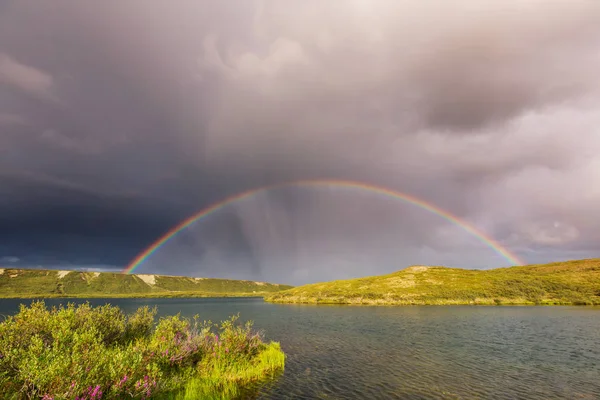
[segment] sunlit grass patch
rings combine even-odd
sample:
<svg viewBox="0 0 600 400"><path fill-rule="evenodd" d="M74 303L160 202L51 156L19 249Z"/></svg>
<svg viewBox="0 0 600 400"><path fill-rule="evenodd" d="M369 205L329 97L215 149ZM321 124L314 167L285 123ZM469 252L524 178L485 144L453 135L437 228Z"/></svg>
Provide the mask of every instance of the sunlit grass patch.
<svg viewBox="0 0 600 400"><path fill-rule="evenodd" d="M272 342L253 360L247 360L234 364L211 360L199 366L199 374L187 381L183 390L157 397L159 399L187 400L200 399L232 399L250 396L258 383L263 383L267 380L276 378L282 371L285 360L285 356L280 348L279 343Z"/></svg>

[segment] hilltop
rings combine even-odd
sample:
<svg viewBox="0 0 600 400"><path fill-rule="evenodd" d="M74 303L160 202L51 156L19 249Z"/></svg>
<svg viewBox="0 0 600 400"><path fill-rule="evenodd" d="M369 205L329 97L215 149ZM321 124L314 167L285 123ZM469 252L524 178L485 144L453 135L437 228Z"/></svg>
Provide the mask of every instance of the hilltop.
<svg viewBox="0 0 600 400"><path fill-rule="evenodd" d="M265 300L270 302L285 303L354 304L418 305L479 304L483 305L518 304L553 304L600 305L600 259L587 259L539 265L534 265L482 270L473 270L432 266L414 266L386 275L311 284L276 293L266 295Z"/></svg>
<svg viewBox="0 0 600 400"><path fill-rule="evenodd" d="M35 297L212 297L235 296L261 296L265 293L273 292L292 288L293 286L243 280L204 278L142 274L136 275L127 275L118 273L17 269L10 269L0 268L0 297L6 298Z"/></svg>

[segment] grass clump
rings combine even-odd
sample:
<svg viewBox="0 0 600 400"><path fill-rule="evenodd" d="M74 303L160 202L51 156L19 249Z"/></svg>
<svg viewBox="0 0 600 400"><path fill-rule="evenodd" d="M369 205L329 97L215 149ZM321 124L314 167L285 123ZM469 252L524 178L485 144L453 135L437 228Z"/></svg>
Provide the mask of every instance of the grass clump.
<svg viewBox="0 0 600 400"><path fill-rule="evenodd" d="M30 307L21 304L19 312L0 323L0 392L4 399L36 399L49 400L70 399L87 400L110 399L164 399L233 398L256 388L255 384L266 380L283 369L285 358L277 342L265 343L261 333L253 331L251 322L241 325L237 323L238 315L218 324L183 318L179 315L161 318L156 324L156 308L143 307L127 316L117 307L109 305L93 308L88 303L77 306L73 304L47 309L44 302L33 302Z"/></svg>

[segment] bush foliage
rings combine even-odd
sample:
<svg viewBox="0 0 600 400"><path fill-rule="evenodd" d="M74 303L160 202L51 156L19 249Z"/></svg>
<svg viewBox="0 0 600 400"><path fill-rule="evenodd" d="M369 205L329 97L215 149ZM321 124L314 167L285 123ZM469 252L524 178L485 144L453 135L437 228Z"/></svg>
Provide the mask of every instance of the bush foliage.
<svg viewBox="0 0 600 400"><path fill-rule="evenodd" d="M261 333L253 331L251 322L239 326L236 316L219 324L200 322L197 316L190 320L179 315L161 318L156 324L156 308L143 307L127 316L117 307L109 305L93 308L88 303L77 306L73 304L49 309L40 301L27 306L21 305L19 312L0 323L0 392L6 399L39 399L48 400L71 399L86 400L109 399L190 398L190 384L206 396L219 398L224 392L237 393L240 385L258 380L282 368L284 357L277 343L264 344ZM245 370L244 374L231 373Z"/></svg>

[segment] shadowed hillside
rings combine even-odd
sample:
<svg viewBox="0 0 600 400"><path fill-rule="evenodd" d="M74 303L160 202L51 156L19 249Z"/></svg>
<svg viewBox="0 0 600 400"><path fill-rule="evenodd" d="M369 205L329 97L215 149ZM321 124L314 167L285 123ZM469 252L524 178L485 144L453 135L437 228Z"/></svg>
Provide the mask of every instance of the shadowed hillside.
<svg viewBox="0 0 600 400"><path fill-rule="evenodd" d="M413 266L388 275L378 276L305 285L277 293L265 295L265 301L287 303L362 304L417 305L433 304L480 304L484 305L505 304L557 304L600 305L600 259L588 259L539 265L522 266L487 270L472 270L431 266Z"/></svg>
<svg viewBox="0 0 600 400"><path fill-rule="evenodd" d="M6 269L0 269L0 297L178 297L190 296L203 297L240 296L260 296L265 293L292 288L292 286L250 281L206 278L196 278L155 275L126 275L117 273L44 270Z"/></svg>

